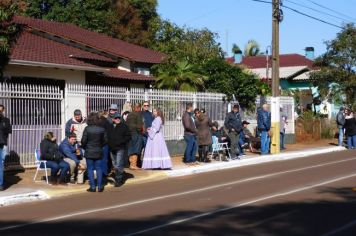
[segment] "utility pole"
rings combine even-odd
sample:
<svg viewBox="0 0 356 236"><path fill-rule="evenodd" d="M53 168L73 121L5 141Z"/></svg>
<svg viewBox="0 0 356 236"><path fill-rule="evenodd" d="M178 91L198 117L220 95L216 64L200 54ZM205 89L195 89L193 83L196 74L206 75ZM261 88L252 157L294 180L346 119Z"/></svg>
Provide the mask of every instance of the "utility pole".
<svg viewBox="0 0 356 236"><path fill-rule="evenodd" d="M279 86L280 88L279 71L279 24L282 20L283 14L280 8L280 0L273 0L272 3L272 87L271 110L271 122L272 120L271 128L272 134L271 151L272 155L280 152L280 106L279 99L280 93Z"/></svg>

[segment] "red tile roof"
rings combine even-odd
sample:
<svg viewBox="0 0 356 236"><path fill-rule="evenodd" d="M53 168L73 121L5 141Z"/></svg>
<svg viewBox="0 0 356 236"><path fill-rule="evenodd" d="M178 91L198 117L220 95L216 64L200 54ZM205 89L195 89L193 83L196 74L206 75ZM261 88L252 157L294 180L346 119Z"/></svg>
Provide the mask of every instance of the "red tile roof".
<svg viewBox="0 0 356 236"><path fill-rule="evenodd" d="M83 57L101 61L103 60L107 60L107 58L88 52L48 39L42 37L31 33L26 31L24 31L17 40L16 44L12 47L10 55L10 60L20 60L34 62L50 63L66 65L79 66L95 68L103 70L103 68L93 65L74 58L70 55L80 55Z"/></svg>
<svg viewBox="0 0 356 236"><path fill-rule="evenodd" d="M133 61L147 63L160 63L165 55L159 52L155 51L139 46L95 32L83 29L79 27L72 24L56 22L49 21L18 16L17 15L14 19L15 22L26 25L31 28L51 34L70 40L74 41L81 44L86 45L101 51L107 52L107 53Z"/></svg>
<svg viewBox="0 0 356 236"><path fill-rule="evenodd" d="M153 77L147 76L140 74L132 72L130 72L114 68L107 71L103 72L103 75L106 77L121 79L133 80L140 81L144 81L151 82L155 79Z"/></svg>
<svg viewBox="0 0 356 236"><path fill-rule="evenodd" d="M310 68L314 67L313 66L313 61L308 59L304 56L297 54L281 54L280 57L280 67L285 67L306 66ZM242 61L240 64L244 65L251 69L261 68L265 68L266 66L266 56L264 55L260 55L262 56L257 56L245 57L244 56Z"/></svg>
<svg viewBox="0 0 356 236"><path fill-rule="evenodd" d="M281 54L280 57L280 67L289 67L302 66L306 66L310 68L313 68L313 61L306 58L306 57L299 54ZM259 56L243 57L243 59L240 65L243 65L251 69L261 68L265 68L266 66L266 57L265 55L261 55ZM226 61L230 63L234 63L234 57L225 58ZM270 65L271 63L271 56L270 58Z"/></svg>

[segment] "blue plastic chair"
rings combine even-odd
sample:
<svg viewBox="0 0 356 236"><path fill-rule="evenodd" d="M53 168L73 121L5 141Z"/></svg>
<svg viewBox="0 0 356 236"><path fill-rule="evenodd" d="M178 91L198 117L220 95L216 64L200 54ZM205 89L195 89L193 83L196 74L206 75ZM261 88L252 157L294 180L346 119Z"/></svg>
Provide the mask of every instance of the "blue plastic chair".
<svg viewBox="0 0 356 236"><path fill-rule="evenodd" d="M41 160L40 158L41 154L40 149L35 149L35 163L37 168L36 171L34 178L34 182L39 182L41 181L36 181L36 178L39 171L41 170L45 171L46 181L47 184L49 184L48 176L47 165L46 166L47 161L45 160Z"/></svg>

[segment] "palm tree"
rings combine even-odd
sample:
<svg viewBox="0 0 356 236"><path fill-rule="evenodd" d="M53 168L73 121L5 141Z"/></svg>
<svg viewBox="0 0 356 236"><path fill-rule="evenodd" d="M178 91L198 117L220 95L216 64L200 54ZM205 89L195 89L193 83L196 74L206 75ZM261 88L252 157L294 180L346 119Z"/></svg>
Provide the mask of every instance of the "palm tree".
<svg viewBox="0 0 356 236"><path fill-rule="evenodd" d="M249 40L246 46L245 47L244 52L244 56L255 56L260 54L260 47L257 41L253 40Z"/></svg>
<svg viewBox="0 0 356 236"><path fill-rule="evenodd" d="M197 91L204 88L204 83L205 77L200 74L196 72L194 66L190 64L184 60L173 65L162 67L158 69L158 75L156 79L155 87L161 89L165 89L185 91Z"/></svg>

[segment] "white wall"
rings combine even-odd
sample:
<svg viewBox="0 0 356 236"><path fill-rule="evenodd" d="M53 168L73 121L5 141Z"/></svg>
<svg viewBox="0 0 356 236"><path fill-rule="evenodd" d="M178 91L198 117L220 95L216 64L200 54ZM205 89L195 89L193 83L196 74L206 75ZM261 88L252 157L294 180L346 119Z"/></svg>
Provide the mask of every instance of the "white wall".
<svg viewBox="0 0 356 236"><path fill-rule="evenodd" d="M42 67L27 66L13 65L6 65L4 72L4 76L32 77L61 80L64 80L66 84L85 84L85 71L72 70L66 69L61 69ZM66 110L65 118L66 120L73 116L74 109L80 109L85 116L86 108L86 104L85 95L77 95L74 97L68 97L65 101Z"/></svg>

